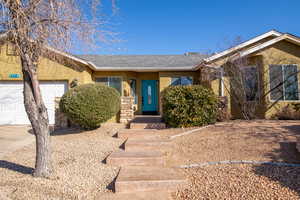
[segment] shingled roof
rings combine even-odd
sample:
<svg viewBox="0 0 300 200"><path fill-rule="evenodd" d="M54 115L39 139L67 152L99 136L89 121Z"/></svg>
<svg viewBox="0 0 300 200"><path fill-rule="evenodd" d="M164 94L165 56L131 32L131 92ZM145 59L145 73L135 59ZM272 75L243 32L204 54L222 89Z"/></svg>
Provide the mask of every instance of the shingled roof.
<svg viewBox="0 0 300 200"><path fill-rule="evenodd" d="M88 62L92 63L97 71L105 71L109 70L114 71L164 71L162 70L168 71L172 71L181 70L179 71L193 70L203 59L207 57L207 55L199 54L187 54L183 55L78 55L76 56Z"/></svg>

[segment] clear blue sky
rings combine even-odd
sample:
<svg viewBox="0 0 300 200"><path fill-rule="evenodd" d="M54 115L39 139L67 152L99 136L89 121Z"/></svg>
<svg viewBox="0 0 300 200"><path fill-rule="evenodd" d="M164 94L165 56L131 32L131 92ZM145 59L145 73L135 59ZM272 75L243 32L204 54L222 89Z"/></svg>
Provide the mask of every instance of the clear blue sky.
<svg viewBox="0 0 300 200"><path fill-rule="evenodd" d="M206 53L219 51L229 46L236 37L240 36L242 40L246 40L273 29L283 32L289 32L296 35L300 35L300 0L286 0L282 1L276 0L211 0L207 1L201 0L117 0L117 5L119 9L116 15L111 16L111 22L110 26L113 31L119 33L118 38L123 41L103 46L100 50L88 52L96 54L182 54L188 51Z"/></svg>

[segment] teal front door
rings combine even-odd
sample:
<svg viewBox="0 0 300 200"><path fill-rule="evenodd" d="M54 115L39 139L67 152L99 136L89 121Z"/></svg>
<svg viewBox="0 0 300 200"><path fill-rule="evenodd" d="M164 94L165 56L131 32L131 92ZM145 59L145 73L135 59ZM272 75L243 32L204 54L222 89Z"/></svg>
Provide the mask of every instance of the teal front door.
<svg viewBox="0 0 300 200"><path fill-rule="evenodd" d="M142 80L142 112L157 112L158 103L157 90L157 81L155 80Z"/></svg>

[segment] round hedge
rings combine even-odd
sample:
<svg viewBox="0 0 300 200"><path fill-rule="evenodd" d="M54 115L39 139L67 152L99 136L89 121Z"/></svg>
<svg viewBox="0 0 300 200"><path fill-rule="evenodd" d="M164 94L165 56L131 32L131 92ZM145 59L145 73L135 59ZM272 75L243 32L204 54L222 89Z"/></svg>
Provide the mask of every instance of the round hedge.
<svg viewBox="0 0 300 200"><path fill-rule="evenodd" d="M115 89L104 85L96 84L84 84L71 89L66 93L62 96L60 103L60 108L62 112L66 114L69 119L76 124L85 129L94 129L100 127L101 123L105 122L110 119L118 113L120 109L120 96L119 92Z"/></svg>
<svg viewBox="0 0 300 200"><path fill-rule="evenodd" d="M217 119L218 105L218 101L216 96L211 89L198 85L194 85L190 86L170 86L163 91L162 96L163 117L165 121L169 126L174 127L186 127L201 126L209 124L215 123Z"/></svg>

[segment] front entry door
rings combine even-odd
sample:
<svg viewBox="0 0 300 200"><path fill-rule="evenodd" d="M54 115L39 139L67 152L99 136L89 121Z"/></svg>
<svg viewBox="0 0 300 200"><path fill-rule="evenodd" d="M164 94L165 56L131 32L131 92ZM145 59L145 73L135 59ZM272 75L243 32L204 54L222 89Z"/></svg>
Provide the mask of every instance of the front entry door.
<svg viewBox="0 0 300 200"><path fill-rule="evenodd" d="M142 111L145 112L157 112L157 104L158 100L157 95L157 81L155 80L142 80Z"/></svg>

